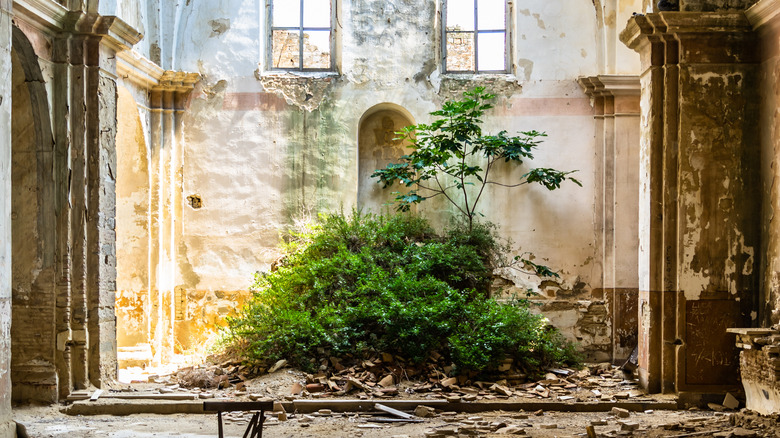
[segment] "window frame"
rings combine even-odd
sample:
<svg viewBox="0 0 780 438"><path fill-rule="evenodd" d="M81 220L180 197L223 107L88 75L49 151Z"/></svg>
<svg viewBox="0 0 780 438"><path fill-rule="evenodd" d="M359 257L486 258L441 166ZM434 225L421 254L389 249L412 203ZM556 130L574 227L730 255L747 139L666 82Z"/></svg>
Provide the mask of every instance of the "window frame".
<svg viewBox="0 0 780 438"><path fill-rule="evenodd" d="M447 31L447 16L448 0L442 0L441 5L441 49L442 73L447 74L470 74L474 75L489 74L511 74L511 21L512 1L504 0L505 12L504 29L493 29L479 30L479 0L474 0L474 31ZM479 70L478 65L479 48L478 47L478 37L480 33L499 33L504 32L504 41L505 47L504 60L505 68L502 70ZM449 70L447 64L448 35L452 33L473 34L474 48L473 52L474 60L474 70Z"/></svg>
<svg viewBox="0 0 780 438"><path fill-rule="evenodd" d="M328 0L330 3L330 27L305 27L303 21L305 0L300 0L300 9L299 26L295 27L283 26L275 27L273 21L274 0L267 0L266 5L266 60L266 71L275 72L322 73L331 73L337 71L336 54L337 45L336 40L337 31L336 27L337 19L337 12L338 0ZM329 42L329 55L330 65L326 68L304 68L303 62L304 60L304 40L303 36L305 31L327 31L330 33ZM274 67L274 53L273 38L274 32L279 30L298 31L299 47L298 45L299 66L294 68L280 67Z"/></svg>

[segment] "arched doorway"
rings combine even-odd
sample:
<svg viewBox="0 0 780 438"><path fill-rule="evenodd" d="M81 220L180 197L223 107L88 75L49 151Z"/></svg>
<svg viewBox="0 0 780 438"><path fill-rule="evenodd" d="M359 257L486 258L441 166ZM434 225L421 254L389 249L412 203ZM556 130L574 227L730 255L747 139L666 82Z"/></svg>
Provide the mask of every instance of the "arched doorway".
<svg viewBox="0 0 780 438"><path fill-rule="evenodd" d="M388 204L392 203L395 191L405 191L402 187L395 186L391 189L383 189L376 178L370 177L376 169L384 168L389 163L398 161L400 157L407 153L406 144L397 138L396 132L407 126L415 124L411 115L402 107L389 103L382 103L374 106L364 113L359 123L358 154L358 207L365 212L377 213L392 208Z"/></svg>
<svg viewBox="0 0 780 438"><path fill-rule="evenodd" d="M56 318L58 301L57 292L58 267L57 220L60 206L55 190L55 151L50 122L48 102L43 78L37 57L30 42L21 30L14 26L12 52L12 235L12 290L11 363L12 397L14 401L36 402L56 402L58 398L58 358Z"/></svg>

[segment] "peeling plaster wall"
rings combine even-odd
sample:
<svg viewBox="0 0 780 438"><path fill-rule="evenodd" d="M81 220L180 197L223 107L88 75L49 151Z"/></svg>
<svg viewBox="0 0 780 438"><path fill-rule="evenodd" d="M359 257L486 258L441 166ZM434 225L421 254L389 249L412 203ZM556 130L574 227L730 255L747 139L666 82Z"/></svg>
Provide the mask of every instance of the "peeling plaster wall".
<svg viewBox="0 0 780 438"><path fill-rule="evenodd" d="M11 238L12 234L11 219L11 121L11 74L11 37L12 33L10 0L0 0L0 437L9 438L16 436L15 427L11 417L10 340L11 308Z"/></svg>
<svg viewBox="0 0 780 438"><path fill-rule="evenodd" d="M356 207L358 196L358 125L365 112L380 102L403 107L417 123L429 122L429 111L475 85L484 85L499 96L484 121L487 132L539 129L549 134L532 165L578 170L584 189L570 184L551 194L534 186L518 190L494 189L480 206L491 221L498 223L504 235L513 239L516 250L533 250L537 257L562 272L561 284L553 285L571 300L590 298L591 289L601 287L594 237L595 157L593 107L576 82L578 76L599 73L597 31L599 24L592 4L576 1L551 2L538 0L516 5L510 20L516 36L512 43L513 75L468 77L441 74L438 57L437 2L359 0L339 2L338 54L340 75L288 75L265 71L263 54L265 47L263 2L238 0L181 6L173 33L187 38L177 38L174 67L202 74L183 120L183 199L194 195L203 202L197 209L184 202L175 284L179 297L187 297L188 313L203 315L192 302L218 302L217 291L243 291L252 283L252 272L267 269L276 257L280 230L301 215ZM419 212L430 215L438 225L446 224L449 208L442 203L421 204ZM618 72L632 71L635 61L620 48ZM633 2L621 2L611 22L613 26L636 6ZM521 287L539 287L538 280L516 276L511 278ZM518 178L524 171L503 169L501 178ZM210 319L221 319L228 310L207 313Z"/></svg>
<svg viewBox="0 0 780 438"><path fill-rule="evenodd" d="M759 299L759 313L753 316L757 326L764 327L780 325L780 214L780 161L780 114L777 109L780 95L780 55L777 44L780 32L773 22L777 20L776 16L772 22L760 29L763 50L760 79L761 147L762 211L761 215L762 231L762 246L763 262L761 268L761 295Z"/></svg>
<svg viewBox="0 0 780 438"><path fill-rule="evenodd" d="M117 264L117 296L116 309L118 330L117 341L120 346L133 345L146 342L149 336L147 323L149 300L148 294L149 236L149 173L148 150L144 132L144 125L141 120L136 101L128 89L120 86L118 95L117 120Z"/></svg>

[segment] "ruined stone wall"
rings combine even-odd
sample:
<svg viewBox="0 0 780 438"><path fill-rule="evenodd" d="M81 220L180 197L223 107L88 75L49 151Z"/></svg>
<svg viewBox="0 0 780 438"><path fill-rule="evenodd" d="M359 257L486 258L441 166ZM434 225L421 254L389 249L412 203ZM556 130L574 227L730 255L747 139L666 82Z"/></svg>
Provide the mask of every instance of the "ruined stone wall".
<svg viewBox="0 0 780 438"><path fill-rule="evenodd" d="M276 249L280 230L302 215L358 207L359 120L376 104L390 103L404 109L416 123L430 121L429 111L479 84L498 94L494 109L484 117L487 132L531 130L547 131L549 135L532 164L577 170L585 188L569 185L554 193L528 186L515 192L502 188L491 189L481 206L488 219L500 225L503 235L512 239L516 251L531 251L562 274L562 280L548 287L559 290L567 303L593 299L592 291L603 286L602 261L596 237L603 225L595 222L596 182L602 175L596 161L594 107L575 80L580 76L600 73L603 38L597 36L605 22L589 3L532 1L515 7L510 18L513 29L512 74L474 77L441 74L436 1L413 4L401 1L339 1L336 56L339 74L285 74L268 71L264 55L264 9L255 2L235 0L218 4L196 4L180 8L179 29L153 31L149 45L167 32L178 35L169 59L163 46L160 62L203 75L183 116L181 243L177 247L173 296L183 333L208 322L220 320L236 308L221 304L225 297L237 296L251 284L253 271L267 269L278 255ZM630 72L634 62L612 37L609 61L613 73ZM419 212L431 216L438 225L444 225L452 213L445 203L421 204ZM637 2L625 1L605 16L614 31L619 20L638 8ZM536 279L515 275L510 278L520 288L541 286ZM520 177L522 170L500 169L500 176L509 180ZM196 344L201 338L184 336L176 340L183 346ZM601 333L581 337L594 344L605 342ZM626 287L636 287L636 281L628 279ZM612 331L607 320L602 329Z"/></svg>
<svg viewBox="0 0 780 438"><path fill-rule="evenodd" d="M774 2L762 1L748 11L748 16L760 37L762 50L761 57L760 89L761 139L762 237L761 290L758 299L758 314L753 323L759 327L769 327L780 323L780 223L777 214L780 204L778 157L780 153L780 119L777 112L778 98L780 94L780 78L777 70L780 65L780 31L778 27L780 16Z"/></svg>
<svg viewBox="0 0 780 438"><path fill-rule="evenodd" d="M641 383L650 391L670 392L718 387L725 388L736 384L737 354L726 328L749 324L756 318L755 307L759 282L758 266L761 237L757 213L762 201L755 188L761 184L756 170L760 165L758 110L758 42L744 13L734 12L664 12L633 17L621 37L642 56L642 111L640 235L640 318L639 367Z"/></svg>
<svg viewBox="0 0 780 438"><path fill-rule="evenodd" d="M11 198L11 104L11 38L12 33L11 16L11 0L0 0L0 437L10 438L16 435L11 415L11 390L10 367L11 346L10 339L11 311Z"/></svg>

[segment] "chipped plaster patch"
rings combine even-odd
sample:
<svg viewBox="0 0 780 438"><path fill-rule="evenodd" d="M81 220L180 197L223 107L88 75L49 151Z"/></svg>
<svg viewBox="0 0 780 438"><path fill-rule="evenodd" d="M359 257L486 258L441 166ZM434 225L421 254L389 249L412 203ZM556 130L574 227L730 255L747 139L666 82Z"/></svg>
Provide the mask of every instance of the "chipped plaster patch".
<svg viewBox="0 0 780 438"><path fill-rule="evenodd" d="M210 37L212 38L220 35L224 33L230 29L230 19L221 18L219 19L209 21L209 25L211 26L211 32Z"/></svg>
<svg viewBox="0 0 780 438"><path fill-rule="evenodd" d="M274 92L284 97L287 103L310 112L318 108L323 100L332 82L332 77L302 77L290 75L269 75L260 77L261 82L265 90L270 92Z"/></svg>

